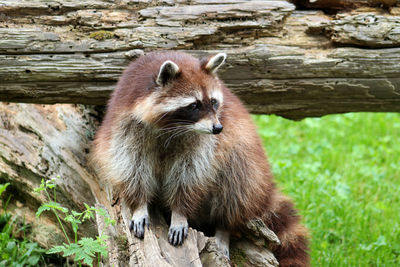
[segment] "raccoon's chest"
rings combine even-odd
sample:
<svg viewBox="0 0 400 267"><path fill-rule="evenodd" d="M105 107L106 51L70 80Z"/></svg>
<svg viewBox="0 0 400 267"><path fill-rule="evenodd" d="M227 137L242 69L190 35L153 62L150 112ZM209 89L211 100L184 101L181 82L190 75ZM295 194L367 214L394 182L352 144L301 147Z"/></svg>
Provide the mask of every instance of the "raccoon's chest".
<svg viewBox="0 0 400 267"><path fill-rule="evenodd" d="M157 145L155 172L157 178L161 184L168 180L174 179L178 182L186 183L195 183L200 182L206 179L213 179L213 171L214 151L216 143L212 136L187 135L171 140L167 140L167 146L164 140L158 140Z"/></svg>
<svg viewBox="0 0 400 267"><path fill-rule="evenodd" d="M163 138L159 138L155 139L153 143L154 145L151 149L152 153L154 153L154 165L153 165L155 173L159 180L163 180L167 177L170 172L172 167L178 162L182 161L183 159L190 160L195 154L193 149L198 149L198 140L194 140L187 136L174 138L171 140L169 136ZM189 146L190 143L195 146Z"/></svg>
<svg viewBox="0 0 400 267"><path fill-rule="evenodd" d="M188 134L184 136L160 136L145 127L133 123L125 127L124 131L119 131L113 136L111 154L113 155L112 164L113 171L123 181L149 179L153 184L156 183L160 188L167 184L176 183L188 185L203 184L215 178L214 169L214 155L216 144L216 138L212 135Z"/></svg>

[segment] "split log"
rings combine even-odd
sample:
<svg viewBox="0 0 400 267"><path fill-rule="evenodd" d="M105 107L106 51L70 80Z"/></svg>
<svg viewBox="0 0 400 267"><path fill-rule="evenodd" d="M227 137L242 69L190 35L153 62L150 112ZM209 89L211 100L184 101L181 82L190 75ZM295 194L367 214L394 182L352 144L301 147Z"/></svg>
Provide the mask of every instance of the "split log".
<svg viewBox="0 0 400 267"><path fill-rule="evenodd" d="M400 67L399 14L394 7L391 13L380 9L373 9L329 16L317 11L296 11L294 5L284 1L249 1L235 0L229 1L207 0L169 2L139 1L128 0L112 2L106 1L51 1L2 1L0 8L0 101L38 103L72 103L104 105L123 69L134 59L144 53L157 49L181 49L198 56L224 51L228 53L228 63L221 71L221 76L226 83L246 104L250 111L257 113L276 114L293 119L356 111L400 111L400 91L399 87Z"/></svg>

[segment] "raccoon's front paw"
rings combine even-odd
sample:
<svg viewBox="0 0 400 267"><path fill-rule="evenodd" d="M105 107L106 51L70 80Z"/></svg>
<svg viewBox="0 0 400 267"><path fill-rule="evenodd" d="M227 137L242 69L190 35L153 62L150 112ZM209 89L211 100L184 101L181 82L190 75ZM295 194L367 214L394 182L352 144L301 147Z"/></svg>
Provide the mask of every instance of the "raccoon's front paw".
<svg viewBox="0 0 400 267"><path fill-rule="evenodd" d="M133 216L130 225L130 230L134 232L134 236L138 238L143 239L144 237L145 228L146 226L148 230L149 228L149 216L147 215L143 215L141 216Z"/></svg>
<svg viewBox="0 0 400 267"><path fill-rule="evenodd" d="M185 240L188 234L188 226L187 224L185 225L177 225L175 226L171 225L169 229L168 240L171 245L177 246L183 244L184 238Z"/></svg>
<svg viewBox="0 0 400 267"><path fill-rule="evenodd" d="M141 239L144 238L145 227L146 225L149 230L149 215L147 207L147 204L143 204L136 209L133 214L130 225L130 230L134 232L134 236Z"/></svg>

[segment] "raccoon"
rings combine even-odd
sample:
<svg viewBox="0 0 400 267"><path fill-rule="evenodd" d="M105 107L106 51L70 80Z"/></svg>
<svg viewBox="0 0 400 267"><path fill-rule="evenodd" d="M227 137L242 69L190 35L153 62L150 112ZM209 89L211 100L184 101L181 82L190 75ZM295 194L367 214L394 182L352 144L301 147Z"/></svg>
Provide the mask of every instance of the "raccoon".
<svg viewBox="0 0 400 267"><path fill-rule="evenodd" d="M120 189L124 200L133 211L131 229L136 237L143 238L150 221L148 206L155 201L172 213L168 237L169 242L175 246L182 244L187 236L189 225L196 227L214 227L218 244L229 258L229 232L244 226L250 219L261 218L270 229L276 233L282 244L272 249L281 266L309 266L307 230L299 223L300 219L291 201L276 189L269 165L255 127L248 112L241 102L224 84L217 76L217 71L225 61L226 53L220 53L200 60L188 54L180 52L152 52L139 58L130 64L122 75L108 103L106 115L95 137L92 154L99 176Z"/></svg>

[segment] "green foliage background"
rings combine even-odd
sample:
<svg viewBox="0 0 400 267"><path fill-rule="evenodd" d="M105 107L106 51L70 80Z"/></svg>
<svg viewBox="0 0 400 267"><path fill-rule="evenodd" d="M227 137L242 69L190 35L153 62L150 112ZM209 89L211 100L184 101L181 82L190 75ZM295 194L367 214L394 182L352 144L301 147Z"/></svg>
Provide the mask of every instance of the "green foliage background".
<svg viewBox="0 0 400 267"><path fill-rule="evenodd" d="M309 229L312 236L311 248L312 266L400 266L400 118L400 114L386 113L351 113L343 115L333 115L320 118L312 118L297 122L287 120L274 116L253 116L270 160L278 185L285 193L293 198L305 224Z"/></svg>

